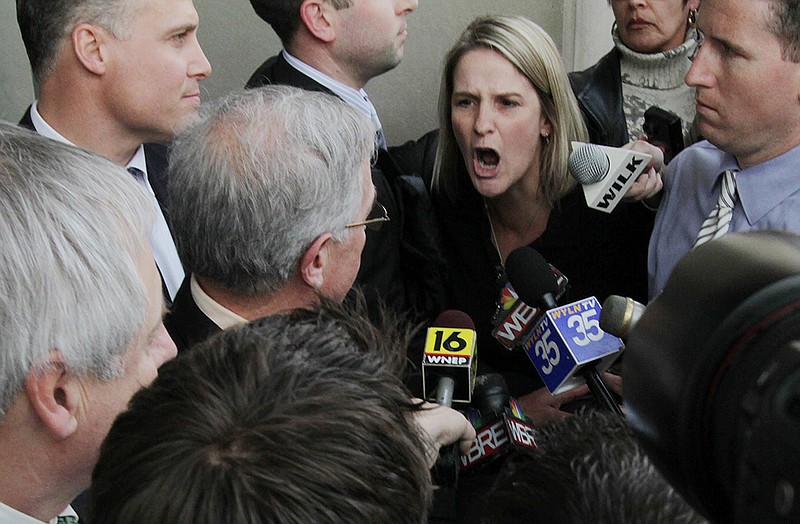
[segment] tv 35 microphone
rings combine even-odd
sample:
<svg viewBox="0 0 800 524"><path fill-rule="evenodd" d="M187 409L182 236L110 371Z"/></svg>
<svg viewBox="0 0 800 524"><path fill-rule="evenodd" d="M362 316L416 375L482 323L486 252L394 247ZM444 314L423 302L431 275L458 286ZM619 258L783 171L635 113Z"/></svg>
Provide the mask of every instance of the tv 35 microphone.
<svg viewBox="0 0 800 524"><path fill-rule="evenodd" d="M523 345L527 340L531 330L543 313L542 309L534 305L530 305L520 299L509 281L502 289L492 321L493 325L492 336L502 345L510 350ZM522 256L515 250L508 257L505 265L508 278L516 282L525 282L526 275L530 274L527 257ZM568 280L556 267L548 265L556 280L557 289L552 293L556 301L563 296L568 286Z"/></svg>
<svg viewBox="0 0 800 524"><path fill-rule="evenodd" d="M603 303L602 310L599 318L600 328L606 332L626 340L631 330L645 311L646 306L628 297L624 297L616 295L609 295Z"/></svg>
<svg viewBox="0 0 800 524"><path fill-rule="evenodd" d="M629 188L643 171L651 158L649 154L637 151L595 144L589 144L578 142L572 142L572 152L569 157L568 168L570 173L583 187L584 195L588 206L594 209L608 213L612 212L622 199Z"/></svg>
<svg viewBox="0 0 800 524"><path fill-rule="evenodd" d="M620 413L620 409L600 377L600 373L608 369L625 346L620 339L603 331L599 326L600 304L594 296L559 307L553 294L557 289L557 283L549 269L549 265L539 253L527 246L516 250L519 265L529 269L520 275L522 281L511 280L522 300L546 310L533 329L523 348L548 389L553 394L565 392L586 382L597 399L608 409ZM517 276L509 273L510 279Z"/></svg>
<svg viewBox="0 0 800 524"><path fill-rule="evenodd" d="M469 411L468 416L476 430L476 437L473 441L469 451L466 455L461 455L461 471L466 472L479 470L513 451L527 453L536 448L536 430L531 419L524 415L518 403L510 397L506 383L501 375L493 373L479 376L476 381L474 405L478 408Z"/></svg>

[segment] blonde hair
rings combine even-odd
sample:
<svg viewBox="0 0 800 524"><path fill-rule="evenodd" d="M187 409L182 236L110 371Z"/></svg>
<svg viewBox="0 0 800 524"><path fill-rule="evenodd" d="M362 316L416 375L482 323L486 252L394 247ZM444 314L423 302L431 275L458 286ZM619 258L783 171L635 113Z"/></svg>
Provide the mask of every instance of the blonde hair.
<svg viewBox="0 0 800 524"><path fill-rule="evenodd" d="M469 25L446 56L443 70L439 101L440 134L433 175L433 191L446 196L454 202L466 184L465 167L456 142L451 120L451 101L454 72L460 60L467 52L477 49L488 49L496 52L511 62L532 84L540 98L543 114L553 127L549 139L542 144L540 187L542 195L552 206L575 186L575 181L569 176L567 168L571 140L588 141L588 134L558 51L553 41L543 29L529 19L519 16L488 15L477 18Z"/></svg>

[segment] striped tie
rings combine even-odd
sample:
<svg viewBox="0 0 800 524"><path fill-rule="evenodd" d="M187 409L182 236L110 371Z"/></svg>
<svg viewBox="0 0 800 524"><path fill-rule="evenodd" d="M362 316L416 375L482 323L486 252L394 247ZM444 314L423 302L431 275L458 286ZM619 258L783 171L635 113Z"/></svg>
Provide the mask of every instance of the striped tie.
<svg viewBox="0 0 800 524"><path fill-rule="evenodd" d="M734 207L737 197L736 182L736 171L727 170L719 176L722 178L719 198L715 207L704 221L695 241L694 248L710 240L718 238L727 233L729 229Z"/></svg>
<svg viewBox="0 0 800 524"><path fill-rule="evenodd" d="M57 517L57 524L78 524L78 518L72 515L61 515Z"/></svg>

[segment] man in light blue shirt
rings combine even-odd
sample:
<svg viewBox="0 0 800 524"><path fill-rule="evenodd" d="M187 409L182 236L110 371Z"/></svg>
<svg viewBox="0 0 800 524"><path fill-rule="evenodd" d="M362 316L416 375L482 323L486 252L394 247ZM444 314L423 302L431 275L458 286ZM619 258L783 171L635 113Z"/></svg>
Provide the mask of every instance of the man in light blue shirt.
<svg viewBox="0 0 800 524"><path fill-rule="evenodd" d="M696 88L696 106L700 131L707 140L689 148L672 161L664 176L664 190L649 248L649 290L651 299L663 289L676 263L693 248L701 228L718 201L721 190L720 174L728 170L736 172L734 205L728 232L769 229L800 232L800 48L800 15L797 4L786 0L704 0L698 19L698 26L705 39L686 78L687 84Z"/></svg>

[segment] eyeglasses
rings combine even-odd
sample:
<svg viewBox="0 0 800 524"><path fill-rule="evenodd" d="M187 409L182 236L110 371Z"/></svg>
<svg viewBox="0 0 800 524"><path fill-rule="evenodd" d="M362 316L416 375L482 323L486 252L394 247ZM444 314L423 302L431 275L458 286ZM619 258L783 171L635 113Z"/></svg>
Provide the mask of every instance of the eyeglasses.
<svg viewBox="0 0 800 524"><path fill-rule="evenodd" d="M385 207L377 201L375 201L369 214L368 215L366 220L348 224L344 227L349 228L361 226L365 226L370 229L375 231L380 230L384 222L390 221L390 218Z"/></svg>

